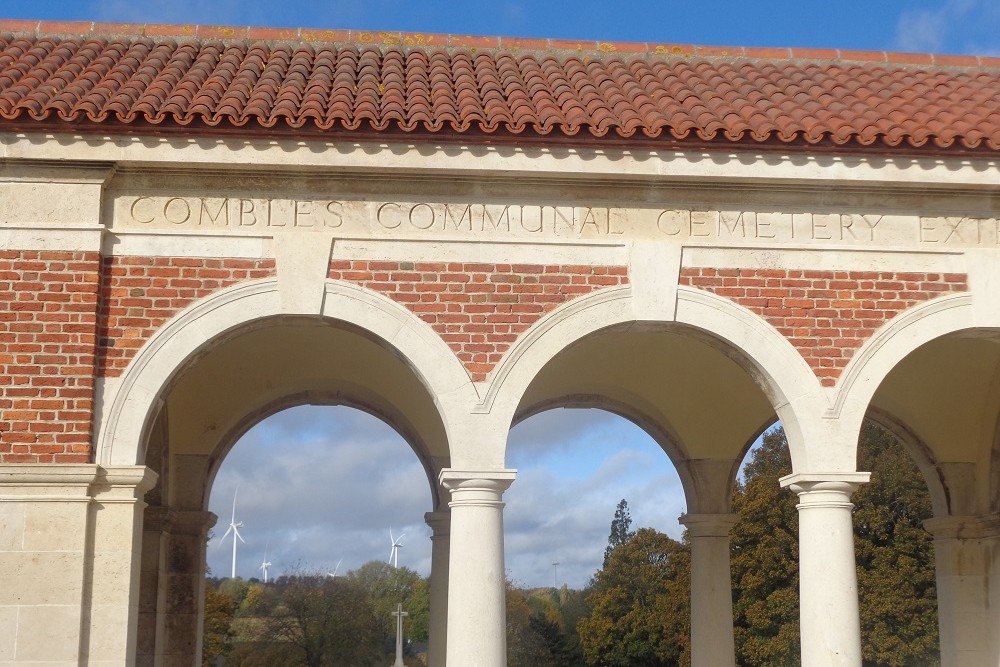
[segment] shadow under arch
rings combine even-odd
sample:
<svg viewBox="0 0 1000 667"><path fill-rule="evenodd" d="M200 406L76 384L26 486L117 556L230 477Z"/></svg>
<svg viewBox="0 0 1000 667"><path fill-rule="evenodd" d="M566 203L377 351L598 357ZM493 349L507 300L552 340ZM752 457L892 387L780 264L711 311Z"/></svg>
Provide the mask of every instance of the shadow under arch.
<svg viewBox="0 0 1000 667"><path fill-rule="evenodd" d="M626 323L600 329L567 345L541 368L525 391L510 423L515 424L528 416L556 407L595 407L629 420L648 434L668 456L681 480L691 513L724 513L730 511L731 494L742 457L758 435L775 421L775 407L732 352L725 353L709 335L690 326L666 323Z"/></svg>
<svg viewBox="0 0 1000 667"><path fill-rule="evenodd" d="M748 310L727 299L699 290L682 286L678 289L676 318L672 320L643 319L636 314L637 306L629 288L611 288L578 298L546 315L512 346L491 377L482 405L485 409L510 415L510 424L524 409L525 396L544 368L560 355L607 331L629 331L637 334L670 331L701 342L738 367L756 395L766 397L768 416L757 419L752 430L759 432L771 414L776 413L788 430L793 459L805 466L807 458L798 416L803 406L820 395L821 389L818 379L795 348L770 325ZM740 447L747 442L741 437Z"/></svg>
<svg viewBox="0 0 1000 667"><path fill-rule="evenodd" d="M105 382L99 431L96 438L98 463L132 465L144 463L144 446L164 402L163 397L184 370L208 353L215 345L236 333L252 330L274 319L302 317L285 313L282 309L276 279L245 282L220 291L186 308L157 330L137 353L121 376ZM427 395L437 397L452 396L463 399L476 394L467 373L450 349L429 327L404 307L383 296L354 285L329 281L322 313L307 319L339 323L375 341L405 365ZM443 401L434 401L434 409L447 431L447 419L440 407Z"/></svg>

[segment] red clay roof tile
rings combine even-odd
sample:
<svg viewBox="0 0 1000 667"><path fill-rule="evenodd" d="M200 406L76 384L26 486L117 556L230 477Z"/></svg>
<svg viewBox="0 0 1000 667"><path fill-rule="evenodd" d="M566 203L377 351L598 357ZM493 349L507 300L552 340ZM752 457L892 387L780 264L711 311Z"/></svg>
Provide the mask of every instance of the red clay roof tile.
<svg viewBox="0 0 1000 667"><path fill-rule="evenodd" d="M488 141L572 138L572 143L789 144L792 149L871 146L883 149L1000 151L1000 60L979 57L870 52L604 43L600 42L288 29L0 21L0 46L0 129L51 131L71 122L74 130L200 133L207 129L247 134L269 129L284 134L327 137L345 133L407 133L420 137L470 134L462 140Z"/></svg>

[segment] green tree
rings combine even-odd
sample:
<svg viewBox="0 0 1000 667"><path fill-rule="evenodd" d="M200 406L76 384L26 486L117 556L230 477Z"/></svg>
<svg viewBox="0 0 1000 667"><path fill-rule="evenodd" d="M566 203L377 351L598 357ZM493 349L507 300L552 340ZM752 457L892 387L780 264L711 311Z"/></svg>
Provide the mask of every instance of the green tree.
<svg viewBox="0 0 1000 667"><path fill-rule="evenodd" d="M731 563L734 605L734 629L738 662L749 667L797 665L800 659L798 612L798 539L796 499L792 492L779 486L778 478L791 472L791 461L783 431L776 429L767 433L745 467L743 479L737 483L733 499L734 511L741 517L731 533Z"/></svg>
<svg viewBox="0 0 1000 667"><path fill-rule="evenodd" d="M651 528L641 528L610 552L606 566L595 574L588 602L591 609L590 615L579 622L578 629L587 665L607 667L663 667L690 664L689 596L690 580L690 555L686 546Z"/></svg>
<svg viewBox="0 0 1000 667"><path fill-rule="evenodd" d="M429 587L426 580L413 570L404 567L396 568L382 561L370 561L347 575L347 579L364 592L376 616L381 644L385 653L394 655L395 639L395 620L392 614L401 602L408 615L404 620L404 634L409 641L424 642L428 636L429 610Z"/></svg>
<svg viewBox="0 0 1000 667"><path fill-rule="evenodd" d="M859 469L871 471L873 479L854 494L855 511L854 519L864 663L868 667L900 667L934 665L939 663L936 588L932 538L922 527L922 522L932 516L932 509L926 484L913 461L893 436L875 425L867 424L863 428L859 450Z"/></svg>
<svg viewBox="0 0 1000 667"><path fill-rule="evenodd" d="M626 499L622 499L617 506L611 526L608 542L604 556L604 566L606 567L610 556L614 549L628 541L634 534L630 529L632 523Z"/></svg>
<svg viewBox="0 0 1000 667"><path fill-rule="evenodd" d="M918 469L897 439L872 424L864 425L859 442L859 469L872 472L871 482L854 493L855 515L854 522L862 632L862 647L864 667L902 667L938 664L938 641L932 539L920 526L931 514L929 494ZM781 428L767 433L746 467L734 495L734 507L741 519L732 532L732 567L734 587L734 619L738 662L749 667L799 665L797 519L795 495L779 486L778 479L792 470L786 439Z"/></svg>

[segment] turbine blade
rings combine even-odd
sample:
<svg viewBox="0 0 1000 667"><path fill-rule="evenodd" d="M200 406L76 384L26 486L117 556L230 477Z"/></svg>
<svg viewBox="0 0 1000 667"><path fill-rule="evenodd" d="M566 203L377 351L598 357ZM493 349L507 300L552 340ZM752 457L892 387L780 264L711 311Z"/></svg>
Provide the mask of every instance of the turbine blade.
<svg viewBox="0 0 1000 667"><path fill-rule="evenodd" d="M240 538L238 539L245 544L245 541L240 534L237 528L234 525L234 533L236 538Z"/></svg>
<svg viewBox="0 0 1000 667"><path fill-rule="evenodd" d="M219 538L219 543L221 544L230 533L233 529L233 525L231 523L229 527L227 530L221 538Z"/></svg>

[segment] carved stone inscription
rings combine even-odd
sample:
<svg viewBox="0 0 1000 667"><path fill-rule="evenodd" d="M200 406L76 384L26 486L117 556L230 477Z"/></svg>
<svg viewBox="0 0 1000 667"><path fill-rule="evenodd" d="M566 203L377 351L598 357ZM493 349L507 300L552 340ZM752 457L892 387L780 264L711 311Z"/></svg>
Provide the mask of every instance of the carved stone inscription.
<svg viewBox="0 0 1000 667"><path fill-rule="evenodd" d="M116 199L114 227L126 230L228 231L235 233L268 235L278 229L329 230L343 236L472 238L479 239L675 239L690 242L878 245L887 246L1000 246L1000 219L994 217L932 216L854 212L827 212L708 209L699 207L641 208L495 203L463 203L209 197L138 196Z"/></svg>

